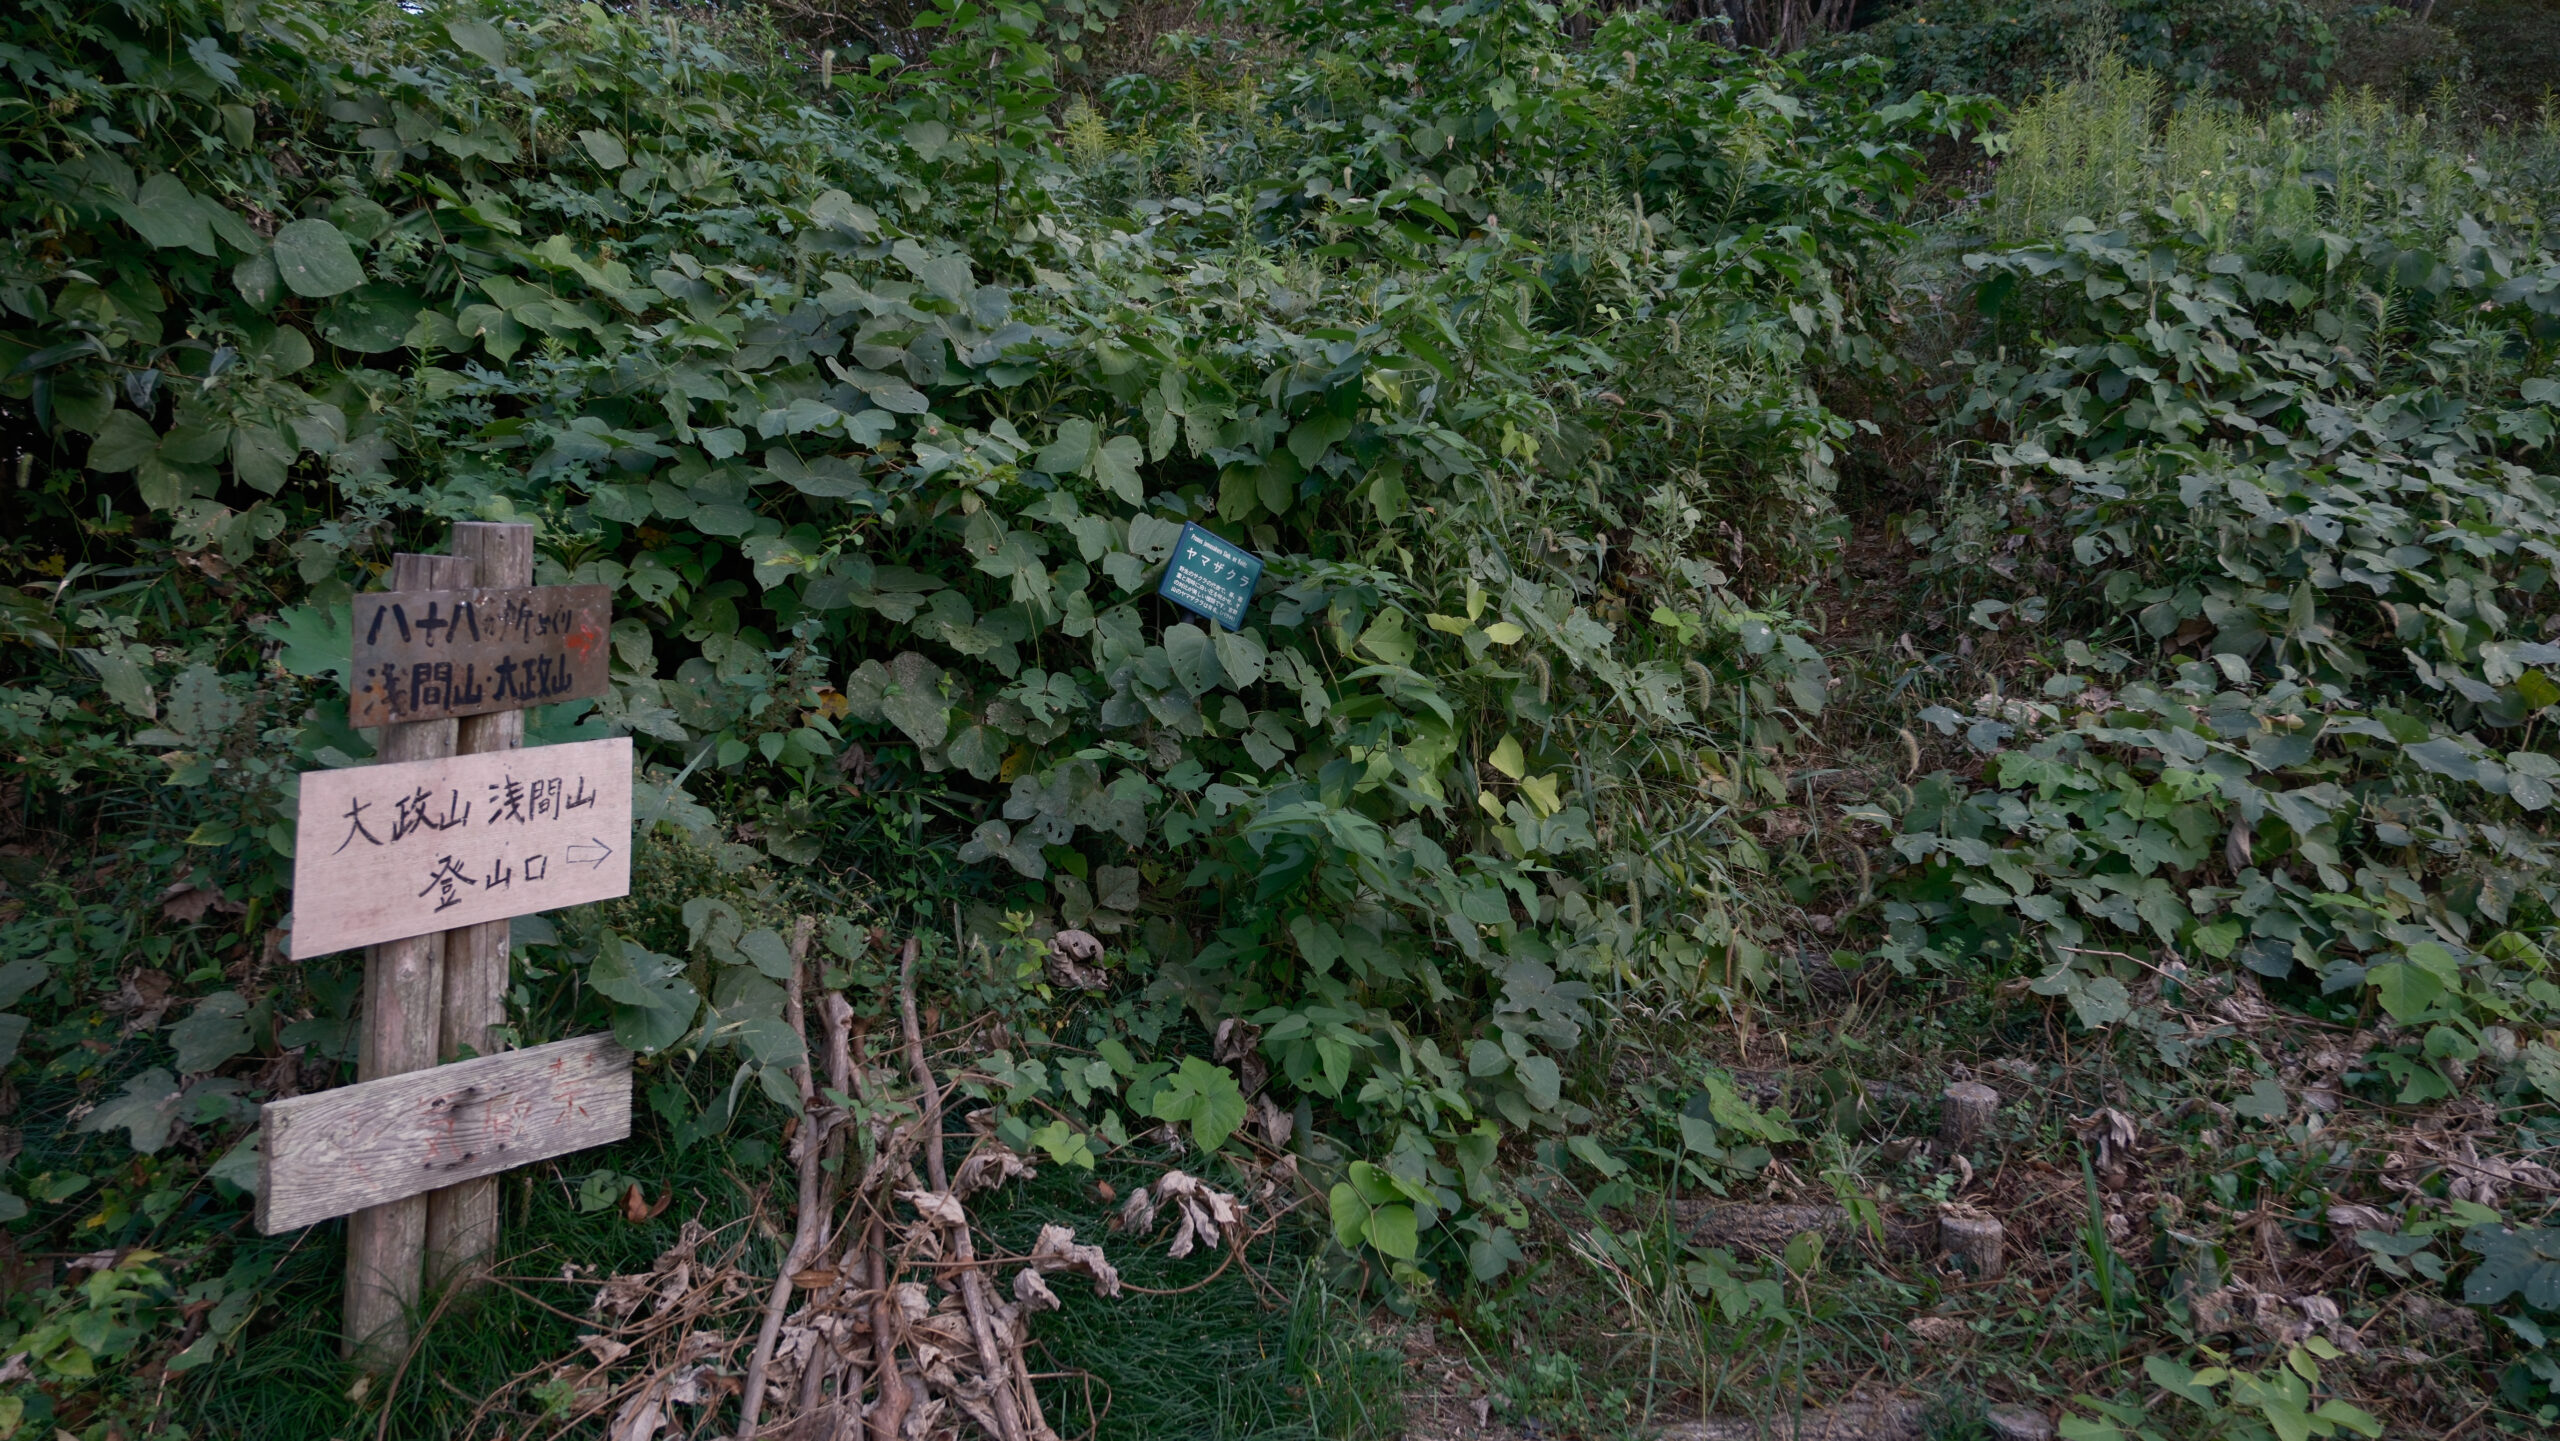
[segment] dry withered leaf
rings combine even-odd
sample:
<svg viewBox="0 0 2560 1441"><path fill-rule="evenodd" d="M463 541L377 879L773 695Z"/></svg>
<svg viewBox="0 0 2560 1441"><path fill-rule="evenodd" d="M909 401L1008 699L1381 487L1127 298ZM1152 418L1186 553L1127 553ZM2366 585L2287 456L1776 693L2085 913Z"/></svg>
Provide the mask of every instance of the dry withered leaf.
<svg viewBox="0 0 2560 1441"><path fill-rule="evenodd" d="M672 1203L673 1195L671 1190L662 1194L654 1205L647 1200L641 1186L636 1181L627 1188L621 1203L621 1213L627 1221L633 1224L642 1224L664 1213Z"/></svg>
<svg viewBox="0 0 2560 1441"><path fill-rule="evenodd" d="M2398 1231L2398 1220L2394 1215L2372 1206L2355 1203L2332 1203L2326 1210L2326 1219L2333 1228L2350 1233L2367 1230L2389 1233Z"/></svg>
<svg viewBox="0 0 2560 1441"><path fill-rule="evenodd" d="M1033 1270L1043 1273L1074 1271L1085 1275L1093 1281L1097 1295L1107 1297L1120 1295L1121 1285L1119 1274L1098 1245L1077 1242L1074 1228L1050 1223L1041 1228L1029 1257ZM1022 1283L1017 1278L1016 1287L1019 1296Z"/></svg>
<svg viewBox="0 0 2560 1441"><path fill-rule="evenodd" d="M1064 929L1050 940L1046 968L1051 982L1065 989L1088 990L1106 989L1109 983L1109 974L1096 963L1106 951L1103 943L1090 933L1080 929Z"/></svg>
<svg viewBox="0 0 2560 1441"><path fill-rule="evenodd" d="M1036 1165L1028 1158L992 1138L980 1140L951 1176L951 1196L958 1200L1016 1179L1029 1180L1037 1177ZM992 1107L972 1115L990 1115Z"/></svg>
<svg viewBox="0 0 2560 1441"><path fill-rule="evenodd" d="M2130 1116L2111 1107L2103 1107L2088 1115L2074 1118L2073 1123L2079 1137L2094 1148L2096 1169L2106 1170L2131 1157L2137 1145L2138 1129Z"/></svg>
<svg viewBox="0 0 2560 1441"><path fill-rule="evenodd" d="M1012 1285L1012 1293L1027 1315L1061 1308L1061 1302L1045 1283L1035 1269L1027 1267L1016 1273Z"/></svg>
<svg viewBox="0 0 2560 1441"><path fill-rule="evenodd" d="M917 1189L899 1191L897 1195L914 1207L923 1219L934 1224L959 1226L967 1224L967 1215L958 1198L951 1193Z"/></svg>

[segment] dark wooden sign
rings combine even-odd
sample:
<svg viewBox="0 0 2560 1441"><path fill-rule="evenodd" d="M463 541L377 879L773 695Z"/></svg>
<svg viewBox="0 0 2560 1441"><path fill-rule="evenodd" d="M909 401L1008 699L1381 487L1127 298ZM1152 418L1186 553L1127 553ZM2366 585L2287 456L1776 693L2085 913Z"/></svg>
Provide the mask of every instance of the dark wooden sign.
<svg viewBox="0 0 2560 1441"><path fill-rule="evenodd" d="M600 585L368 593L355 597L351 722L364 727L493 713L604 695L608 688L610 589Z"/></svg>

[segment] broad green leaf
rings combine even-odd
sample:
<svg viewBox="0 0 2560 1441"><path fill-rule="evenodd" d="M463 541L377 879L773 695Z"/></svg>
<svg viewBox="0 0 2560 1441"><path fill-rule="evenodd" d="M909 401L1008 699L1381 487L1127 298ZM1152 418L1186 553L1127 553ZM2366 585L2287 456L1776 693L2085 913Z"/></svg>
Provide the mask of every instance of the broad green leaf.
<svg viewBox="0 0 2560 1441"><path fill-rule="evenodd" d="M1075 417L1061 422L1051 443L1036 455L1033 464L1038 470L1054 475L1081 474L1086 468L1094 451L1095 427L1089 419Z"/></svg>
<svg viewBox="0 0 2560 1441"><path fill-rule="evenodd" d="M136 230L156 248L183 247L209 257L217 254L204 205L175 175L164 172L146 178L135 200L125 213Z"/></svg>
<svg viewBox="0 0 2560 1441"><path fill-rule="evenodd" d="M1192 1140L1205 1152L1215 1152L1242 1121L1249 1107L1233 1075L1226 1069L1196 1057L1186 1057L1153 1100L1153 1115L1166 1121L1189 1122Z"/></svg>
<svg viewBox="0 0 2560 1441"><path fill-rule="evenodd" d="M319 318L321 336L342 349L365 353L383 352L401 348L423 304L419 296L403 288L378 284L364 284L335 302Z"/></svg>
<svg viewBox="0 0 2560 1441"><path fill-rule="evenodd" d="M595 129L578 131L578 138L588 154L600 167L618 171L629 163L629 153L619 138L607 131Z"/></svg>
<svg viewBox="0 0 2560 1441"><path fill-rule="evenodd" d="M48 973L45 963L34 957L21 957L0 966L0 1009L14 1005L33 988L46 980Z"/></svg>
<svg viewBox="0 0 2560 1441"><path fill-rule="evenodd" d="M2248 1095L2233 1103L2232 1110L2245 1118L2267 1121L2282 1121L2291 1113L2290 1097L2282 1083L2271 1078L2261 1078L2254 1082Z"/></svg>
<svg viewBox="0 0 2560 1441"><path fill-rule="evenodd" d="M1135 506L1144 503L1144 490L1137 469L1144 459L1141 442L1133 436L1114 436L1103 444L1093 455L1093 470L1096 481L1128 504Z"/></svg>
<svg viewBox="0 0 2560 1441"><path fill-rule="evenodd" d="M489 22L473 17L463 16L447 20L446 31L458 48L494 67L504 67L508 62L508 50L504 36Z"/></svg>
<svg viewBox="0 0 2560 1441"><path fill-rule="evenodd" d="M737 942L737 949L761 974L778 981L788 980L795 968L787 945L778 932L768 928L760 928L744 934Z"/></svg>
<svg viewBox="0 0 2560 1441"><path fill-rule="evenodd" d="M265 625L264 634L279 645L277 660L289 673L296 676L333 678L342 686L349 682L352 665L352 620L350 608L295 605L281 608Z"/></svg>
<svg viewBox="0 0 2560 1441"><path fill-rule="evenodd" d="M146 721L158 719L158 703L149 680L137 663L124 654L82 647L73 653L96 673L108 697L131 714Z"/></svg>
<svg viewBox="0 0 2560 1441"><path fill-rule="evenodd" d="M1524 1097L1533 1108L1540 1111L1552 1111L1561 1099L1561 1072L1556 1062L1550 1056L1532 1054L1517 1061L1516 1072L1522 1084Z"/></svg>
<svg viewBox="0 0 2560 1441"><path fill-rule="evenodd" d="M225 990L203 998L186 1018L172 1027L170 1039L176 1051L178 1074L193 1075L206 1072L251 1049L251 1032L247 1021L248 1003L238 992Z"/></svg>
<svg viewBox="0 0 2560 1441"><path fill-rule="evenodd" d="M2365 982L2374 989L2383 1008L2403 1024L2411 1023L2428 1014L2445 992L2445 984L2427 968L2411 963L2391 962L2369 968Z"/></svg>
<svg viewBox="0 0 2560 1441"><path fill-rule="evenodd" d="M2074 1012L2084 1026L2094 1029L2123 1020L2131 1012L2131 997L2123 983L2110 976L2097 976L2081 981L2067 992L2067 998Z"/></svg>
<svg viewBox="0 0 2560 1441"><path fill-rule="evenodd" d="M1487 758L1488 764L1503 775L1516 781L1523 777L1526 771L1526 762L1523 749L1515 737L1506 733Z"/></svg>
<svg viewBox="0 0 2560 1441"><path fill-rule="evenodd" d="M1407 629L1403 612L1390 609L1383 611L1368 623L1359 637L1359 647L1381 662L1398 667L1410 667L1416 655L1416 637Z"/></svg>
<svg viewBox="0 0 2560 1441"><path fill-rule="evenodd" d="M1329 1214L1336 1241L1346 1249L1356 1249L1366 1238L1372 1207L1349 1182L1337 1182L1329 1192Z"/></svg>
<svg viewBox="0 0 2560 1441"><path fill-rule="evenodd" d="M1212 646L1224 686L1240 693L1261 680L1265 670L1266 652L1259 634L1250 628L1230 632L1222 627L1212 627L1210 631Z"/></svg>
<svg viewBox="0 0 2560 1441"><path fill-rule="evenodd" d="M127 1081L116 1096L102 1103L76 1126L77 1132L95 1134L119 1129L126 1130L132 1150L153 1155L166 1144L184 1098L175 1079L167 1069L154 1067Z"/></svg>
<svg viewBox="0 0 2560 1441"><path fill-rule="evenodd" d="M326 298L353 290L365 282L365 275L346 239L336 227L323 219L300 219L280 227L273 238L270 253L283 285L295 294L309 298Z"/></svg>
<svg viewBox="0 0 2560 1441"><path fill-rule="evenodd" d="M1397 1260L1412 1261L1418 1256L1418 1231L1414 1209L1410 1205L1396 1204L1379 1207L1370 1214L1365 1230L1365 1239L1381 1253Z"/></svg>
<svg viewBox="0 0 2560 1441"><path fill-rule="evenodd" d="M1167 627L1164 633L1164 650L1175 680L1194 697L1204 696L1225 678L1215 649L1207 632L1187 621Z"/></svg>
<svg viewBox="0 0 2560 1441"><path fill-rule="evenodd" d="M1543 776L1523 778L1518 783L1522 794L1528 797L1541 817L1555 816L1562 808L1559 790L1560 780L1555 773Z"/></svg>
<svg viewBox="0 0 2560 1441"><path fill-rule="evenodd" d="M156 454L160 437L142 417L131 411L119 409L109 415L92 442L85 464L89 470L104 474L116 474L130 471Z"/></svg>

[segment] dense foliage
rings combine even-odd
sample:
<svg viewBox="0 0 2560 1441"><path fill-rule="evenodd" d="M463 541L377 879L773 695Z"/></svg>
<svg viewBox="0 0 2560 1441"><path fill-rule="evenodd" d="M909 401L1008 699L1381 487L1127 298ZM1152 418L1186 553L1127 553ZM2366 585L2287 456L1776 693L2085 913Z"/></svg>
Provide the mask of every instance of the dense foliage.
<svg viewBox="0 0 2560 1441"><path fill-rule="evenodd" d="M2560 1054L2530 1037L2557 1019L2552 706L2560 701L2560 475L2553 472L2560 275L2545 225L2557 196L2534 164L2480 165L2426 144L2425 124L2367 100L2253 125L2202 114L2159 125L2156 81L2116 66L2019 116L2016 159L1985 206L1997 231L2038 238L1964 256L1985 331L1947 360L1946 427L1983 436L1981 478L1953 486L1936 516L1905 523L1944 602L1972 630L2020 635L2021 688L1917 712L1979 765L1917 779L1871 811L1908 867L1887 881L1885 956L1904 969L2012 970L2091 1026L2136 1026L2174 1066L2214 1035L2174 1019L2185 988L2233 963L2330 1020L2379 1019L2381 1039L2349 1079L2402 1106L2454 1097L2485 1053L2509 1109L2560 1098Z"/></svg>
<svg viewBox="0 0 2560 1441"><path fill-rule="evenodd" d="M1919 178L1915 146L1967 119L1933 97L1879 107L1873 66L1805 73L1630 11L1575 47L1535 5L1306 8L1285 63L1060 103L1051 51L1083 21L1006 8L924 14L921 60L825 61L821 88L735 62L687 24L581 6L53 3L12 17L7 385L29 439L11 601L15 796L49 830L96 826L126 906L18 905L7 933L26 1031L27 1202L125 1259L24 1314L21 1346L52 1376L123 1365L172 1318L254 1286L207 1259L253 1177L250 1103L346 1057L349 972L278 968L268 930L287 904L293 774L370 754L342 721L347 597L452 518L532 519L543 579L614 588L614 696L534 718L536 741L625 731L645 741L641 810L662 832L635 901L534 926L515 1033L531 1042L602 1022L652 1056L651 1104L682 1135L711 1134L798 1055L760 966L786 905L898 906L850 868L926 868L906 897L971 894L976 942L1008 956L1060 924L1110 937L1112 971L1149 983L1075 1019L1078 1043L1248 1016L1278 1077L1344 1120L1359 1165L1334 1188L1335 1227L1408 1269L1498 1275L1517 1254L1495 1157L1503 1137L1575 1123L1566 1070L1595 988L1658 983L1714 1002L1767 979L1775 932L1726 872L1769 864L1734 815L1783 798L1769 760L1823 710L1829 676L1790 608L1846 426L1813 396L1809 365L1887 366L1860 273L1881 264ZM1135 1113L1183 1120L1213 1150L1244 1106L1227 1072L1173 1053L1094 1094L1083 1065L1012 1073L1082 1119L1040 1133L1061 1161ZM1192 623L1148 595L1181 523L1209 523L1269 559L1263 596L1238 632ZM244 1300L196 1327L180 1369L212 1356L248 1315ZM1725 808L1666 836L1655 817L1704 789ZM859 976L871 938L840 922L829 942Z"/></svg>
<svg viewBox="0 0 2560 1441"><path fill-rule="evenodd" d="M1732 1017L1742 1059L1774 993L1889 988L1915 1012L2014 1005L2163 1088L2264 1059L2204 998L2356 1033L2340 1084L2368 1107L2477 1106L2527 1154L2558 1143L2551 707L2560 701L2560 381L2560 147L2547 135L2464 137L2370 97L2283 110L2328 88L2335 5L1932 0L1791 58L1731 49L1676 10L1325 0L1212 8L1125 74L1094 63L1111 3L931 7L869 38L813 54L751 7L671 14L551 0L35 0L0 17L0 409L16 442L0 561L0 1046L8 1265L0 1429L166 1424L239 1357L297 1239L246 1236L257 1102L350 1079L357 959L286 965L296 776L373 756L345 719L350 599L458 519L533 523L540 580L612 589L613 694L529 716L530 743L632 735L642 829L632 899L521 922L508 1036L524 1045L609 1027L638 1051L650 1137L755 1174L798 1096L781 989L791 915L820 915L829 983L876 1018L898 940L923 933L932 1001L977 1019L972 1093L1004 1140L1063 1169L1183 1144L1211 1169L1284 1126L1340 1270L1375 1296L1517 1304L1536 1207L1591 1178L1574 1252L1739 1348L1812 1325L1819 1236L1767 1258L1613 1227L1642 1190L1829 1194L1881 1244L1884 1204L1947 1202L1952 1171L1909 1184L1865 1141L1878 1095L1844 1065L1787 1101L1707 1059L1697 1022ZM2492 1306L2513 1337L2507 1400L2552 1405L2552 1217L2429 1177L2398 1216L2331 1202L2355 1167L2311 1117L2215 1182L2218 1205ZM2365 1413L2322 1400L2318 1338L2198 1371L2155 1354L2143 1373L2212 1436L2363 1431ZM1256 551L1269 569L1241 629L1196 620L1153 595L1186 522ZM1915 557L1888 622L1839 613L1853 545ZM2088 1280L2115 1348L2119 1275L2092 1173ZM2092 1398L2075 1434L2138 1434L2157 1417ZM1642 1021L1684 1039L1633 1068L1606 1034ZM1048 964L1061 927L1103 938L1098 973ZM2011 115L1934 92L2056 86ZM2260 1076L2237 1115L2285 1122L2286 1084ZM606 1160L577 1200L608 1212L628 1182ZM1874 624L1908 662L1854 652Z"/></svg>

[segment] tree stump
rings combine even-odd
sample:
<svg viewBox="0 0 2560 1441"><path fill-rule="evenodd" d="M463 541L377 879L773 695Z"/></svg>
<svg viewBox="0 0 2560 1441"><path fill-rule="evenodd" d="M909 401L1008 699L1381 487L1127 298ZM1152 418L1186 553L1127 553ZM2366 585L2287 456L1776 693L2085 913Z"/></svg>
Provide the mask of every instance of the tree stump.
<svg viewBox="0 0 2560 1441"><path fill-rule="evenodd" d="M1940 1222L1940 1242L1943 1253L1958 1261L1968 1273L1981 1280L1997 1279L2005 1269L2004 1245L2006 1232L1998 1220L1976 1215L1950 1213L1942 1215Z"/></svg>
<svg viewBox="0 0 2560 1441"><path fill-rule="evenodd" d="M1942 1093L1940 1140L1952 1150L1960 1150L1989 1134L1999 1106L2000 1096L1994 1089L1979 1082L1965 1081L1951 1084Z"/></svg>

